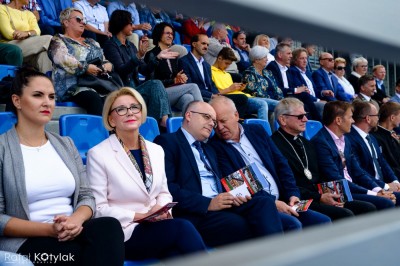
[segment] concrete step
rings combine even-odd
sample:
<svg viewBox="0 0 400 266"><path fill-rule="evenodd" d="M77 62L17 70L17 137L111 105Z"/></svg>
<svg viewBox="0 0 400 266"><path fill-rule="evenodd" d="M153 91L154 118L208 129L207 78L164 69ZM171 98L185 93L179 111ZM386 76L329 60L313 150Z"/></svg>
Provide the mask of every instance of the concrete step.
<svg viewBox="0 0 400 266"><path fill-rule="evenodd" d="M45 130L55 133L59 134L59 121L57 120L50 120L52 121L48 121L50 122L46 124Z"/></svg>
<svg viewBox="0 0 400 266"><path fill-rule="evenodd" d="M72 107L56 106L53 115L52 120L56 120L58 121L60 116L66 114L85 114L87 113L86 110L80 107Z"/></svg>

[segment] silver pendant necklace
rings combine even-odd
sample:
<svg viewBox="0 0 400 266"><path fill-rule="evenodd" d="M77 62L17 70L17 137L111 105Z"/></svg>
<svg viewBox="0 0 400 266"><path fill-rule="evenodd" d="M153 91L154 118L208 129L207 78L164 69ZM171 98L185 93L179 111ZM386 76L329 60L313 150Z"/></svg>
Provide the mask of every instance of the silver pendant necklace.
<svg viewBox="0 0 400 266"><path fill-rule="evenodd" d="M312 174L310 170L308 168L308 159L307 154L308 153L304 152L305 156L306 161L306 165L304 165L300 157L293 146L279 130L278 131L288 144L290 145L294 152L301 164L304 170L304 174L307 178L307 179L311 180L312 178ZM304 145L300 138L299 139L302 145L303 149L305 151Z"/></svg>

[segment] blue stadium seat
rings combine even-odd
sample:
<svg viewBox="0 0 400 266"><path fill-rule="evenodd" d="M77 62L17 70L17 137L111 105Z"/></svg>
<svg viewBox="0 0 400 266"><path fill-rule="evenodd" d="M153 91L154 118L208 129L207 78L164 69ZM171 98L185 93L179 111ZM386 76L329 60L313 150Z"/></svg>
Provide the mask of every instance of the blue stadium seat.
<svg viewBox="0 0 400 266"><path fill-rule="evenodd" d="M183 44L183 45L187 50L189 54L191 51L191 45L187 44Z"/></svg>
<svg viewBox="0 0 400 266"><path fill-rule="evenodd" d="M182 125L183 117L170 117L169 119L168 117L166 124L167 132L170 133L176 132L181 126Z"/></svg>
<svg viewBox="0 0 400 266"><path fill-rule="evenodd" d="M246 119L244 120L244 124L258 124L262 125L267 132L270 137L272 134L271 128L269 122L267 120L261 119L252 118L250 119Z"/></svg>
<svg viewBox="0 0 400 266"><path fill-rule="evenodd" d="M74 102L56 102L56 106L67 107L79 107L79 105L78 105Z"/></svg>
<svg viewBox="0 0 400 266"><path fill-rule="evenodd" d="M322 128L322 123L318 121L312 120L308 120L306 124L306 129L304 133L303 134L304 137L309 140Z"/></svg>
<svg viewBox="0 0 400 266"><path fill-rule="evenodd" d="M124 266L138 266L151 265L160 263L160 261L156 259L146 259L148 260L138 261L126 261L124 262Z"/></svg>
<svg viewBox="0 0 400 266"><path fill-rule="evenodd" d="M59 122L60 135L64 136L68 136L73 139L74 143L78 150L82 159L83 163L86 164L86 158L88 150L107 138L109 137L109 133L103 125L101 116L90 115L86 114L68 114L60 116Z"/></svg>
<svg viewBox="0 0 400 266"><path fill-rule="evenodd" d="M181 37L178 31L175 31L174 41L174 45L175 44L181 45L182 44L181 39Z"/></svg>
<svg viewBox="0 0 400 266"><path fill-rule="evenodd" d="M7 76L15 77L15 73L18 68L18 67L10 65L0 65L0 80Z"/></svg>
<svg viewBox="0 0 400 266"><path fill-rule="evenodd" d="M147 117L146 122L140 126L139 131L142 136L147 140L152 142L160 133L158 126L158 124L156 119L152 117Z"/></svg>
<svg viewBox="0 0 400 266"><path fill-rule="evenodd" d="M277 131L280 126L277 120L274 120L275 131L276 129Z"/></svg>
<svg viewBox="0 0 400 266"><path fill-rule="evenodd" d="M17 121L17 117L11 112L0 112L0 134L2 134L12 128Z"/></svg>

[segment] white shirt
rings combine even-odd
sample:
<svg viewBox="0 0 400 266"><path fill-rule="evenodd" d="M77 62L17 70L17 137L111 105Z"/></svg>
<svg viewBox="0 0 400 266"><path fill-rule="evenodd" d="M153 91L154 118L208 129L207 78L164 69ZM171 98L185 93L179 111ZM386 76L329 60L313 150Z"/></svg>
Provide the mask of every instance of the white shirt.
<svg viewBox="0 0 400 266"><path fill-rule="evenodd" d="M355 93L354 87L351 84L344 76L342 77L340 77L335 74L332 74L337 78L339 83L347 94L354 95Z"/></svg>
<svg viewBox="0 0 400 266"><path fill-rule="evenodd" d="M362 93L359 94L362 95L365 99L368 103L371 99L372 98Z"/></svg>
<svg viewBox="0 0 400 266"><path fill-rule="evenodd" d="M283 66L281 65L277 62L279 68L281 73L284 85L284 88L289 88L288 80L287 77L286 73L288 69L287 66Z"/></svg>
<svg viewBox="0 0 400 266"><path fill-rule="evenodd" d="M241 155L242 159L244 160L247 165L254 162L257 166L261 173L266 179L270 186L269 190L265 188L265 191L276 197L276 199L279 199L279 191L276 183L274 179L270 173L265 167L261 159L251 143L247 137L244 133L243 127L239 124L240 130L240 142L235 142L231 140L225 141L231 144Z"/></svg>
<svg viewBox="0 0 400 266"><path fill-rule="evenodd" d="M316 97L312 82L308 77L306 74L306 72L297 67L296 67L300 72L302 76L306 83L306 85L309 90L311 95L315 97Z"/></svg>
<svg viewBox="0 0 400 266"><path fill-rule="evenodd" d="M203 80L203 82L205 78L204 77L204 69L202 63L204 62L204 58L202 57L200 57L200 60L197 59L195 55L191 52L190 53L193 57L200 72Z"/></svg>
<svg viewBox="0 0 400 266"><path fill-rule="evenodd" d="M21 144L21 148L23 157L25 174L25 180L28 203L30 220L40 222L51 222L55 215L63 214L68 216L73 213L72 200L72 196L75 190L75 180L72 174L50 142L49 141L41 147L29 147Z"/></svg>
<svg viewBox="0 0 400 266"><path fill-rule="evenodd" d="M84 17L86 18L87 24L88 24L103 32L105 31L105 27L104 23L108 22L109 21L108 14L105 7L97 3L92 7L88 1L86 0L81 0L73 3L73 7L80 9L83 13Z"/></svg>

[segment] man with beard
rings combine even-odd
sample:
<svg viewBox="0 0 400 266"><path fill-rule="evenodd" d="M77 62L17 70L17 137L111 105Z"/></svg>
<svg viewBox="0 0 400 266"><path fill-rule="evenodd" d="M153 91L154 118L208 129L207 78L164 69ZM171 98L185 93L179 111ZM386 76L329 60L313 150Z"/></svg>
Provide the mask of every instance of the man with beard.
<svg viewBox="0 0 400 266"><path fill-rule="evenodd" d="M357 101L353 103L354 110L353 117L354 123L349 134L346 135L349 139L351 143L353 154L356 156L361 167L376 183L379 187L373 189L381 190L381 188L387 191L393 191L395 192L400 191L400 185L396 176L384 157L377 141L369 132L375 131L378 125L379 116L378 111L372 103ZM400 193L394 193L399 195L399 202L400 200Z"/></svg>

